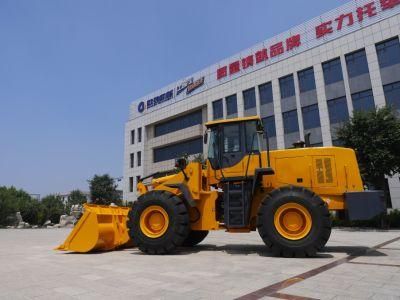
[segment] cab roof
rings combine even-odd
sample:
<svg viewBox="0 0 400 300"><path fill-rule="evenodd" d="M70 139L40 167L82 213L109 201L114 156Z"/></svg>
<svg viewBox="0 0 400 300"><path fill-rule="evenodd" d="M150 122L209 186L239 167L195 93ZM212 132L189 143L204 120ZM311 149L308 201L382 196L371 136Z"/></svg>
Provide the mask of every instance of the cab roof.
<svg viewBox="0 0 400 300"><path fill-rule="evenodd" d="M208 129L208 127L212 127L219 124L234 123L238 122L253 121L260 120L260 117L256 116L253 116L249 117L245 117L228 119L224 119L207 122L205 125Z"/></svg>

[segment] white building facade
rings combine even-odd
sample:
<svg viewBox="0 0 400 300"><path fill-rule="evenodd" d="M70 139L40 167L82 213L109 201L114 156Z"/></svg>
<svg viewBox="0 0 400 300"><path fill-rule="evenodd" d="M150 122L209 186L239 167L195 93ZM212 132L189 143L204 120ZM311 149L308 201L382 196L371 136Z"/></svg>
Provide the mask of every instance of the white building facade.
<svg viewBox="0 0 400 300"><path fill-rule="evenodd" d="M173 169L174 159L184 153L189 154L205 153L206 147L202 141L205 122L218 119L256 115L262 118L273 149L291 148L294 141L302 140L309 133L312 146L324 146L341 145L335 134L336 128L351 117L354 110L366 110L390 104L400 111L400 0L355 0L256 45L186 78L154 92L133 102L130 107L129 119L125 127L124 178L123 191L125 200L136 201L136 183L138 179L156 172ZM393 208L400 208L400 179L396 176L388 179Z"/></svg>

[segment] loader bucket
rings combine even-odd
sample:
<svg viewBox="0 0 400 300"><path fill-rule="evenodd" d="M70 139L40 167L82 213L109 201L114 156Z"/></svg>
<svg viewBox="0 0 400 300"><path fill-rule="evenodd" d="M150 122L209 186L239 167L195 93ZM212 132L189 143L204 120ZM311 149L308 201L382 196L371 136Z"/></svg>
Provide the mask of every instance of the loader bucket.
<svg viewBox="0 0 400 300"><path fill-rule="evenodd" d="M84 253L92 251L103 251L112 250L126 244L130 241L126 225L127 217L130 208L124 207L118 207L88 204L84 204L84 213L67 238L56 250L72 251Z"/></svg>

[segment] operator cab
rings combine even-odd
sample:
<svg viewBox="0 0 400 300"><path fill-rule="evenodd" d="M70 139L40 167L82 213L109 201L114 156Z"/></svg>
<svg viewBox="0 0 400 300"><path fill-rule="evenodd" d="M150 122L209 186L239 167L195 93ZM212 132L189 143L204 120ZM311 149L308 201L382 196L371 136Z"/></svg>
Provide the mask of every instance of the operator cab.
<svg viewBox="0 0 400 300"><path fill-rule="evenodd" d="M261 121L258 117L249 117L245 118L241 118L215 121L206 124L207 130L204 141L206 143L208 138L208 159L212 168L215 170L219 170L233 167L243 160L243 158L249 155L260 155L263 135L264 131L263 125Z"/></svg>
<svg viewBox="0 0 400 300"><path fill-rule="evenodd" d="M204 136L204 142L208 144L208 166L214 174L213 179L213 183L223 190L219 198L216 203L217 215L217 219L228 228L244 228L248 227L250 221L249 216L253 198L256 188L260 183L263 175L271 175L274 173L272 169L262 167L262 152L261 148L264 131L263 125L259 117L255 117L242 118L214 121L206 124L207 130ZM269 152L267 148L267 161L269 167Z"/></svg>

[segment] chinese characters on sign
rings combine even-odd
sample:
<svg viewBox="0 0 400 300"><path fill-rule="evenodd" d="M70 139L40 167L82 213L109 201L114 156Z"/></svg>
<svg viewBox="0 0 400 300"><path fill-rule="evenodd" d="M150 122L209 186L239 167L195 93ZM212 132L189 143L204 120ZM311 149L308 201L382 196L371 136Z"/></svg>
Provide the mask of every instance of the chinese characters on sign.
<svg viewBox="0 0 400 300"><path fill-rule="evenodd" d="M377 1L363 2L366 4L359 4L354 9L354 11L346 11L334 19L325 21L315 27L315 35L317 39L319 39L335 32L339 32L346 27L350 27L358 22L361 23L367 19L376 16L380 11L384 11L395 7L400 4L400 0L375 0ZM217 81L235 74L250 67L256 66L262 62L269 60L271 58L278 57L283 54L299 47L302 45L301 39L301 35L297 34L290 37L285 40L263 49L258 50L256 53L232 62L229 64L218 68L216 73Z"/></svg>
<svg viewBox="0 0 400 300"><path fill-rule="evenodd" d="M300 34L298 34L287 38L285 42L280 42L270 46L269 49L265 48L258 51L253 55L252 54L239 60L234 61L227 66L223 66L217 69L217 79L219 80L230 75L232 75L253 66L269 59L270 57L273 58L283 54L286 51L290 51L296 48L301 46L301 38ZM268 49L269 51L269 57L268 55Z"/></svg>
<svg viewBox="0 0 400 300"><path fill-rule="evenodd" d="M363 22L365 18L369 18L373 17L377 15L377 4L373 1L359 7L353 12L350 12L342 14L333 20L322 23L315 28L316 36L318 39L330 34L336 31L340 31L344 27L348 27L353 25L356 21ZM393 8L400 4L400 0L379 0L379 4L382 11Z"/></svg>

